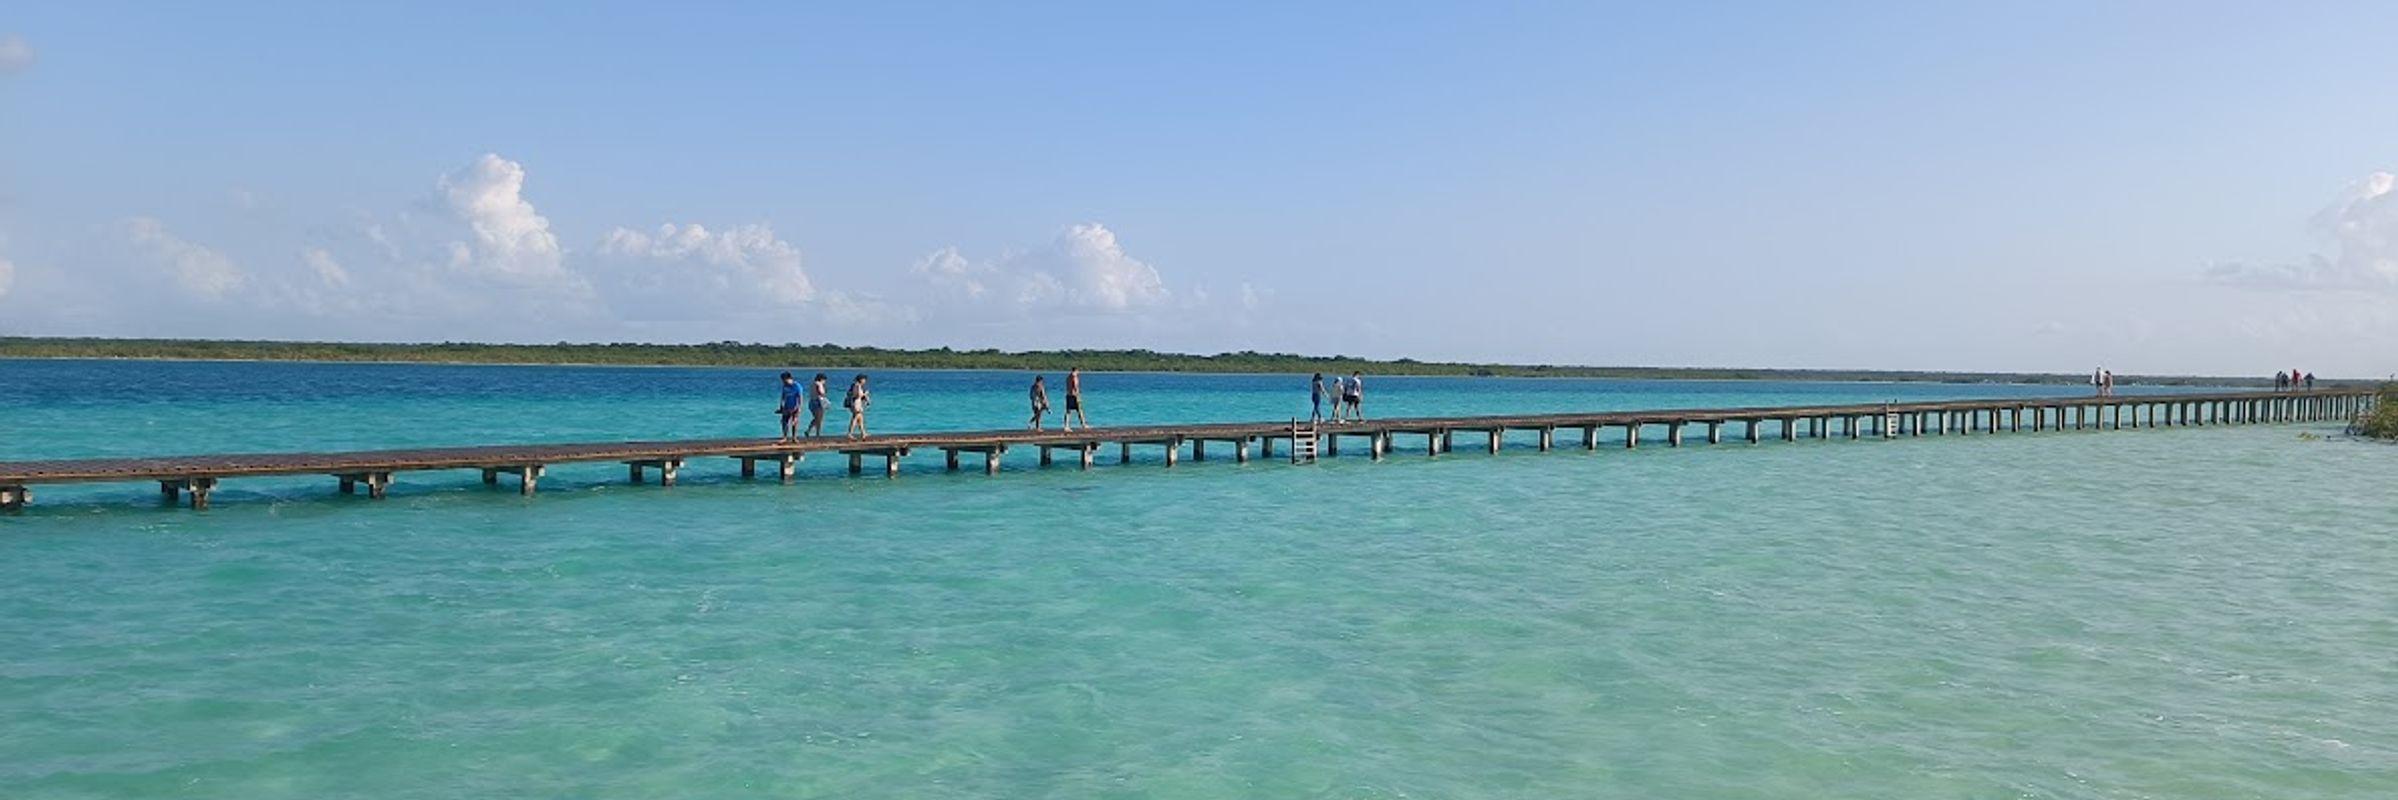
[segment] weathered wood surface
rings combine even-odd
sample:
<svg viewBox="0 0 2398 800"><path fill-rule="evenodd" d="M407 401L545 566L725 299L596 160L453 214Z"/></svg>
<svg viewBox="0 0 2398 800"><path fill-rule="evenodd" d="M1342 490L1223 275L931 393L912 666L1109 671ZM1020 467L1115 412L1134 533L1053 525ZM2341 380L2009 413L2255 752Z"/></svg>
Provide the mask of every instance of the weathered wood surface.
<svg viewBox="0 0 2398 800"><path fill-rule="evenodd" d="M331 452L253 453L0 462L0 486L282 475L362 475L446 469L517 470L546 465L586 462L653 462L711 457L775 459L818 452L883 454L921 449L982 450L1011 446L1095 448L1103 444L1176 445L1187 442L1290 438L1292 425L1286 421L1123 426L1067 431L992 430L885 434L856 439L828 437L785 443L760 438L500 445ZM2014 398L1780 407L1637 409L1595 412L1377 419L1319 426L1316 432L1327 437L1421 435L1460 431L1546 430L1702 423L1807 420L1890 414L1985 412L2024 409L2073 409L2077 418L2084 409L2225 402L2337 399L2362 402L2371 396L2369 389L2312 391Z"/></svg>

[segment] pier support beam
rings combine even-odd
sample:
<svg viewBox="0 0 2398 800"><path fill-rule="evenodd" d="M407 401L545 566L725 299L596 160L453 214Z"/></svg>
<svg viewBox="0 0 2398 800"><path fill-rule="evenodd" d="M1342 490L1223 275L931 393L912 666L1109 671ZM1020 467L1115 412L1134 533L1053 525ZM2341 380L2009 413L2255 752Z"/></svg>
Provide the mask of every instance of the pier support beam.
<svg viewBox="0 0 2398 800"><path fill-rule="evenodd" d="M26 505L31 501L31 492L28 487L20 486L0 486L0 512L11 513L21 512Z"/></svg>
<svg viewBox="0 0 2398 800"><path fill-rule="evenodd" d="M211 477L192 477L182 481L182 491L189 497L190 507L195 510L206 510L209 506L210 497L217 485L218 479Z"/></svg>
<svg viewBox="0 0 2398 800"><path fill-rule="evenodd" d="M1753 419L1745 420L1745 438L1748 443L1752 444L1756 444L1760 441L1759 430L1761 424L1761 420Z"/></svg>
<svg viewBox="0 0 2398 800"><path fill-rule="evenodd" d="M179 481L162 480L158 482L162 499L165 504L170 506L175 505L180 501L181 485ZM345 493L354 490L345 485Z"/></svg>
<svg viewBox="0 0 2398 800"><path fill-rule="evenodd" d="M1668 422L1668 446L1677 448L1682 446L1684 422L1679 421Z"/></svg>
<svg viewBox="0 0 2398 800"><path fill-rule="evenodd" d="M1495 454L1499 453L1502 447L1504 431L1503 429L1493 429L1489 431L1488 444L1488 449L1490 453Z"/></svg>
<svg viewBox="0 0 2398 800"><path fill-rule="evenodd" d="M1581 439L1583 447L1587 450L1596 450L1599 446L1599 437L1600 427L1594 426L1583 426Z"/></svg>
<svg viewBox="0 0 2398 800"><path fill-rule="evenodd" d="M629 482L636 484L644 483L646 469L654 468L658 471L661 486L676 486L680 468L685 461L679 458L627 461Z"/></svg>
<svg viewBox="0 0 2398 800"><path fill-rule="evenodd" d="M1204 439L1191 439L1192 449L1192 460L1195 462L1204 462L1206 459L1206 443Z"/></svg>
<svg viewBox="0 0 2398 800"><path fill-rule="evenodd" d="M1250 459L1250 440L1242 439L1234 442L1236 464L1246 464Z"/></svg>
<svg viewBox="0 0 2398 800"><path fill-rule="evenodd" d="M1644 424L1636 422L1626 425L1626 449L1632 449L1637 448L1641 430Z"/></svg>
<svg viewBox="0 0 2398 800"><path fill-rule="evenodd" d="M1553 442L1555 429L1551 427L1542 427L1537 430L1537 446L1539 451L1547 452L1553 449Z"/></svg>
<svg viewBox="0 0 2398 800"><path fill-rule="evenodd" d="M1796 418L1785 418L1778 419L1782 441L1793 442L1797 439Z"/></svg>
<svg viewBox="0 0 2398 800"><path fill-rule="evenodd" d="M1712 445L1721 443L1722 421L1711 421L1706 423L1707 429L1707 442Z"/></svg>

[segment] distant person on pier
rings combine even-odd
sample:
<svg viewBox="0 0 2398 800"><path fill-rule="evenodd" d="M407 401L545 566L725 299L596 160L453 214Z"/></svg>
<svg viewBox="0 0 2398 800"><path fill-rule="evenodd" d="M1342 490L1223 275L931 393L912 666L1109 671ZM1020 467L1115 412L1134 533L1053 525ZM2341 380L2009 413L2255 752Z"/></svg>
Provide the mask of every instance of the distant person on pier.
<svg viewBox="0 0 2398 800"><path fill-rule="evenodd" d="M828 397L827 376L821 372L815 374L809 388L807 401L811 419L805 433L808 437L822 437L823 431L824 419L829 406Z"/></svg>
<svg viewBox="0 0 2398 800"><path fill-rule="evenodd" d="M2315 376L2312 372L2305 374L2304 381L2304 386L2307 391L2313 391L2315 388Z"/></svg>
<svg viewBox="0 0 2398 800"><path fill-rule="evenodd" d="M1029 428L1034 431L1042 431L1045 414L1051 408L1046 390L1044 376L1036 376L1032 382L1029 394L1031 413Z"/></svg>
<svg viewBox="0 0 2398 800"><path fill-rule="evenodd" d="M796 441L799 428L798 417L802 394L792 373L784 372L780 374L781 386L781 393L778 411L781 423L781 435L778 443L790 444Z"/></svg>
<svg viewBox="0 0 2398 800"><path fill-rule="evenodd" d="M1345 399L1352 421L1363 422L1365 419L1362 413L1362 377L1360 372L1353 371L1346 385L1345 392Z"/></svg>
<svg viewBox="0 0 2398 800"><path fill-rule="evenodd" d="M1311 424L1321 424L1323 420L1323 410L1322 405L1326 391L1322 373L1318 372L1313 375L1311 383Z"/></svg>
<svg viewBox="0 0 2398 800"><path fill-rule="evenodd" d="M2115 380L2111 370L2104 370L2103 367L2101 373L2102 381L2100 391L2101 396L2108 397L2114 396Z"/></svg>
<svg viewBox="0 0 2398 800"><path fill-rule="evenodd" d="M850 421L847 433L848 438L862 438L867 436L866 413L870 403L870 393L867 386L868 378L864 373L854 377L845 398L844 407L850 412Z"/></svg>
<svg viewBox="0 0 2398 800"><path fill-rule="evenodd" d="M2275 392L2287 391L2290 384L2290 375L2286 372L2277 372L2275 378Z"/></svg>
<svg viewBox="0 0 2398 800"><path fill-rule="evenodd" d="M1086 430L1090 428L1083 406L1080 372L1079 367L1070 369L1067 381L1064 413L1061 418L1061 425L1064 430L1071 431L1076 422L1080 422Z"/></svg>

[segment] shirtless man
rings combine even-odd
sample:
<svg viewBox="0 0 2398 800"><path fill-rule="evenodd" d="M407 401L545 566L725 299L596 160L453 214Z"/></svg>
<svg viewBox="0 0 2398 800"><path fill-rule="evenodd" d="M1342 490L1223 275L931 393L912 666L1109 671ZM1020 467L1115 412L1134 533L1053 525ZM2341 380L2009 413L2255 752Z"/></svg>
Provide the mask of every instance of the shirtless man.
<svg viewBox="0 0 2398 800"><path fill-rule="evenodd" d="M1064 430L1071 431L1076 422L1080 422L1085 429L1091 428L1083 409L1079 366L1070 370L1067 379L1064 416L1060 419Z"/></svg>

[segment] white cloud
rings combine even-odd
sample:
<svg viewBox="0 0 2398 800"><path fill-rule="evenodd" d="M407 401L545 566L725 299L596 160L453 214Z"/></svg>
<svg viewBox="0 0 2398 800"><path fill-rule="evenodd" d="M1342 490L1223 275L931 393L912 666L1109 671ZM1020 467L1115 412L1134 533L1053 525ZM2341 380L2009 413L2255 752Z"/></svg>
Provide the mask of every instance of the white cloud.
<svg viewBox="0 0 2398 800"><path fill-rule="evenodd" d="M461 170L441 178L438 185L447 209L472 229L472 241L454 241L449 244L449 263L454 268L482 275L527 281L554 278L561 275L562 249L548 222L523 195L526 173L522 164L488 153Z"/></svg>
<svg viewBox="0 0 2398 800"><path fill-rule="evenodd" d="M648 233L620 227L610 231L598 247L601 255L633 262L640 268L622 276L633 288L703 295L727 301L753 301L768 305L795 306L815 298L816 291L802 265L802 255L796 247L776 236L770 226L763 224L736 225L716 232L698 224L678 226L669 222Z"/></svg>
<svg viewBox="0 0 2398 800"><path fill-rule="evenodd" d="M36 59L36 52L19 34L0 35L0 76L23 71L31 66Z"/></svg>
<svg viewBox="0 0 2398 800"><path fill-rule="evenodd" d="M244 281L243 271L226 256L208 247L184 240L167 231L161 222L153 218L137 217L126 221L123 226L126 239L141 252L168 268L179 285L189 292L208 299L219 299Z"/></svg>
<svg viewBox="0 0 2398 800"><path fill-rule="evenodd" d="M1114 233L1097 222L1069 226L1045 247L1005 253L987 261L968 260L954 246L934 251L918 261L912 271L927 282L968 303L1009 306L1021 310L1066 309L1117 314L1159 305L1171 296L1156 268L1128 255Z"/></svg>
<svg viewBox="0 0 2398 800"><path fill-rule="evenodd" d="M2330 242L2334 255L2316 254L2299 263L2267 264L2222 264L2209 269L2208 278L2222 283L2258 289L2398 291L2398 175L2377 171L2347 188L2342 198L2313 217L2313 227Z"/></svg>
<svg viewBox="0 0 2398 800"><path fill-rule="evenodd" d="M327 287L346 287L352 282L349 273L329 251L323 248L308 248L301 253L302 261L315 275L321 284Z"/></svg>

